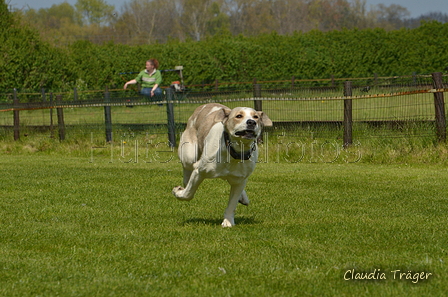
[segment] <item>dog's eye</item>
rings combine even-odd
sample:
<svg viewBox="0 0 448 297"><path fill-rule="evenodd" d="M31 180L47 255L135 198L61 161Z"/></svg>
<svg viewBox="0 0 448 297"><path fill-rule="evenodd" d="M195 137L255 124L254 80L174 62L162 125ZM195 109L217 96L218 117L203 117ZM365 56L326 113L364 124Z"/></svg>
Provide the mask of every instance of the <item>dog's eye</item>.
<svg viewBox="0 0 448 297"><path fill-rule="evenodd" d="M235 117L238 118L242 118L244 116L240 114L239 114Z"/></svg>
<svg viewBox="0 0 448 297"><path fill-rule="evenodd" d="M256 115L252 118L256 119L260 118Z"/></svg>

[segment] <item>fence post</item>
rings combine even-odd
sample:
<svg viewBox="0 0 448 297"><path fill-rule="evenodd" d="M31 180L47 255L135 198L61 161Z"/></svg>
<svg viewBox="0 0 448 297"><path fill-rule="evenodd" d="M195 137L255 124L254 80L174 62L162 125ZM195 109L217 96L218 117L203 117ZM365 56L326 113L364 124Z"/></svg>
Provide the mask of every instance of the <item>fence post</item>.
<svg viewBox="0 0 448 297"><path fill-rule="evenodd" d="M111 109L110 102L111 102L110 98L110 94L107 86L106 85L105 92L105 102L104 111L105 117L106 137L106 142L112 142L112 128Z"/></svg>
<svg viewBox="0 0 448 297"><path fill-rule="evenodd" d="M59 107L57 107L58 129L59 131L59 140L61 141L65 140L65 125L64 120L63 109L64 108L60 107L62 104L62 95L58 95L56 96L57 100L57 105L58 103Z"/></svg>
<svg viewBox="0 0 448 297"><path fill-rule="evenodd" d="M446 120L444 100L444 96L443 92L434 92L435 117L437 136L439 142L446 142ZM433 85L435 89L442 89L444 88L443 84L442 75L441 71L436 73L432 73Z"/></svg>
<svg viewBox="0 0 448 297"><path fill-rule="evenodd" d="M258 100L255 98L261 98L261 85L259 84L254 84L253 93L254 99L255 97L254 104L254 109L258 111L262 111L262 100Z"/></svg>
<svg viewBox="0 0 448 297"><path fill-rule="evenodd" d="M169 144L171 148L176 146L175 124L174 113L173 99L174 97L174 90L171 88L167 88L166 91L166 104L167 112L168 130L168 134Z"/></svg>
<svg viewBox="0 0 448 297"><path fill-rule="evenodd" d="M20 140L20 123L19 110L16 109L19 108L19 100L17 96L17 91L14 87L13 101L13 105L14 109L13 112L14 132L14 139L15 141Z"/></svg>
<svg viewBox="0 0 448 297"><path fill-rule="evenodd" d="M44 105L46 102L46 98L45 89L43 88L41 88L42 101Z"/></svg>
<svg viewBox="0 0 448 297"><path fill-rule="evenodd" d="M78 101L78 96L77 89L75 86L74 91L74 99L73 97L75 103L76 102Z"/></svg>
<svg viewBox="0 0 448 297"><path fill-rule="evenodd" d="M352 136L352 99L344 99L344 125L343 146L347 147L353 143ZM344 84L344 96L348 97L353 95L352 94L352 82L350 81L345 81Z"/></svg>
<svg viewBox="0 0 448 297"><path fill-rule="evenodd" d="M50 123L50 138L54 138L54 134L53 117L53 110L54 106L53 99L53 94L54 93L50 92Z"/></svg>
<svg viewBox="0 0 448 297"><path fill-rule="evenodd" d="M263 109L262 104L262 100L258 100L255 98L261 98L261 85L259 84L254 84L253 94L255 99L254 102L254 109L257 111L262 111ZM257 141L259 142L257 143L262 143L264 140L263 135L264 134L260 135ZM256 82L255 80L254 78L254 82Z"/></svg>

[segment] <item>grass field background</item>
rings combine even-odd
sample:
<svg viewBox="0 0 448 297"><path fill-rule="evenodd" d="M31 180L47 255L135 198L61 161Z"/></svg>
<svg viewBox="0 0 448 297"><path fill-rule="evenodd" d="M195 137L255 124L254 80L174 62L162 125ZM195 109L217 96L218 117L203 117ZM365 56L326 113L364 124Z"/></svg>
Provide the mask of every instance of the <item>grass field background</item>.
<svg viewBox="0 0 448 297"><path fill-rule="evenodd" d="M126 163L95 150L94 159L88 149L65 154L57 151L13 154L11 145L0 154L1 188L0 211L0 296L424 296L445 296L448 292L447 212L448 172L445 166L417 164L413 165L397 164L393 165L343 162L259 163L248 184L247 191L252 203L249 207L239 206L236 215L236 227L224 230L220 224L227 203L228 185L220 180L206 180L192 202L176 201L170 190L181 183L181 165L174 160L167 163L141 161ZM362 272L384 271L386 280L345 280L346 271ZM414 274L418 272L433 273L427 280L394 279L392 270Z"/></svg>

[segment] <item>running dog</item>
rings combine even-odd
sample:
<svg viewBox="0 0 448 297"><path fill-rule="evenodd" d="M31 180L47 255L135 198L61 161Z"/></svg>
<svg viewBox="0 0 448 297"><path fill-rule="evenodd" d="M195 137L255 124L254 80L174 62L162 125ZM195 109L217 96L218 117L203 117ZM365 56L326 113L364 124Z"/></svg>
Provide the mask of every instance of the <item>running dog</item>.
<svg viewBox="0 0 448 297"><path fill-rule="evenodd" d="M220 104L213 103L200 106L194 112L187 122L187 126L181 137L178 152L179 157L183 166L183 181L184 187L179 186L174 188L172 192L179 200L190 201L204 178L221 178L228 181L231 186L229 201L224 216L222 227L231 227L235 225L234 214L238 201L244 205L249 205L249 199L244 189L248 179L254 170L258 157L257 140L260 136L264 126L272 126L272 122L265 113L246 107L239 107L232 109Z"/></svg>

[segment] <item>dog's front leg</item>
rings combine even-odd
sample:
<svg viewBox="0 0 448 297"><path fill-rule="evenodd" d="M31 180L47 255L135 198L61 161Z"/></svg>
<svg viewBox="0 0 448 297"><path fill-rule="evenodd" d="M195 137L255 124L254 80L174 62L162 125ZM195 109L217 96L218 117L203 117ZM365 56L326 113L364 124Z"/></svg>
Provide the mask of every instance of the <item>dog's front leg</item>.
<svg viewBox="0 0 448 297"><path fill-rule="evenodd" d="M242 196L247 180L247 179L242 180L244 181L233 182L229 181L231 187L228 205L225 211L223 223L222 221L222 227L231 227L235 225L234 218L235 211L239 201Z"/></svg>
<svg viewBox="0 0 448 297"><path fill-rule="evenodd" d="M199 172L196 168L195 170L193 170L188 181L188 183L184 188L180 186L173 188L172 192L175 197L180 200L183 200L188 201L194 198L195 193L201 183L204 179L204 178Z"/></svg>

